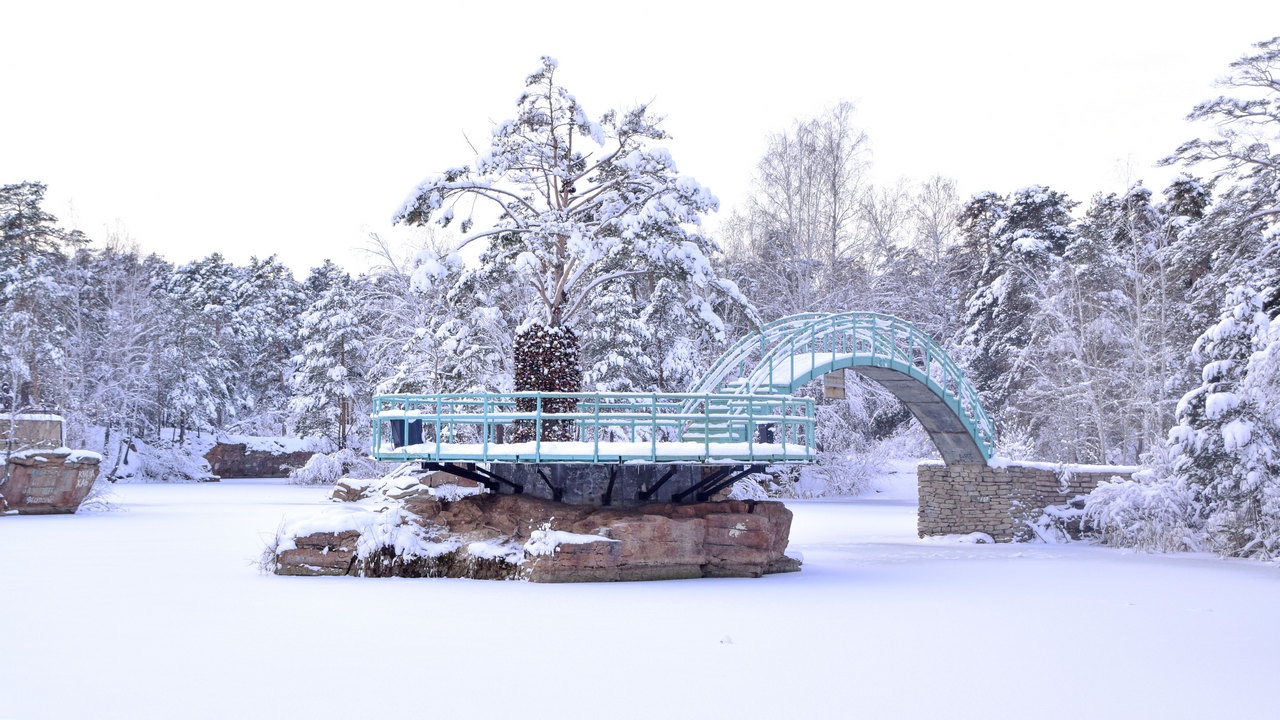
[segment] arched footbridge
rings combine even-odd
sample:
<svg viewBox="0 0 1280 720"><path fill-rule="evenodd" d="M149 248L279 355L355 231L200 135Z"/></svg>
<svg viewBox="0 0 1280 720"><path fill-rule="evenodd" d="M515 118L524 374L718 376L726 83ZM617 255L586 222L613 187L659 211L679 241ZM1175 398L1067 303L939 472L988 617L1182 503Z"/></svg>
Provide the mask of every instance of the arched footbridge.
<svg viewBox="0 0 1280 720"><path fill-rule="evenodd" d="M693 392L722 395L792 395L810 381L827 373L849 369L876 381L902 401L928 433L946 463L984 463L993 455L995 436L993 422L982 406L977 393L947 353L926 333L898 317L870 312L852 312L835 314L811 313L789 316L764 325L759 332L743 338L722 355L695 387ZM742 434L745 428L732 420L706 429L723 437Z"/></svg>
<svg viewBox="0 0 1280 720"><path fill-rule="evenodd" d="M926 334L900 318L876 313L854 312L833 314L807 313L772 321L730 347L688 393L479 393L376 396L373 409L373 456L385 460L418 460L428 463L558 463L751 465L813 462L816 458L814 400L794 395L805 384L826 373L850 369L880 383L902 401L923 426L948 464L983 463L992 456L995 437L993 424L972 387L949 356Z"/></svg>

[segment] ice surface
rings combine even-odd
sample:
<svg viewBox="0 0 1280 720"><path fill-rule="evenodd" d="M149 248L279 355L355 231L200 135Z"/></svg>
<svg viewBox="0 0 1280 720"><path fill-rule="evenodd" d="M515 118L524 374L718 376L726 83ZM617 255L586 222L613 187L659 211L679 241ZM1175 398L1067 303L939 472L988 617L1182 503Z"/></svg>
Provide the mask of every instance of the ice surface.
<svg viewBox="0 0 1280 720"><path fill-rule="evenodd" d="M882 492L860 499L795 502L791 549L805 555L803 572L750 579L559 585L475 581L281 577L260 575L253 564L285 515L326 501L327 489L267 481L116 485L118 512L0 518L0 575L2 717L19 718L504 718L655 718L666 717L799 718L1080 718L1080 713L1129 718L1274 718L1276 678L1280 673L1280 576L1275 566L1196 555L1152 556L1082 545L996 545L916 538L913 476L902 471L879 484ZM375 694L362 689L370 664L380 669L429 668L423 680L382 679ZM697 678L697 682L652 682L656 668L670 678Z"/></svg>

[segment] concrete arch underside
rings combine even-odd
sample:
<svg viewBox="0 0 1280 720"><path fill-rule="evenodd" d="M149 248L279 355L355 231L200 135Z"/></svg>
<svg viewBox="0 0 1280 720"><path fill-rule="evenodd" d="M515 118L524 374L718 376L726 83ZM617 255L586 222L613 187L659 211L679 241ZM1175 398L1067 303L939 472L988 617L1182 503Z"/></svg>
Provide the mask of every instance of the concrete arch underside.
<svg viewBox="0 0 1280 720"><path fill-rule="evenodd" d="M901 401L922 426L935 445L946 464L984 464L987 460L975 440L971 431L961 420L954 402L937 393L934 388L912 375L895 368L876 364L878 358L854 355L850 356L836 356L830 361L817 364L790 379L791 392L797 391L807 383L827 373L849 369L878 383Z"/></svg>
<svg viewBox="0 0 1280 720"><path fill-rule="evenodd" d="M970 433L947 402L918 380L893 369L871 366L851 366L850 369L879 383L902 402L926 431L946 464L986 464L986 459Z"/></svg>

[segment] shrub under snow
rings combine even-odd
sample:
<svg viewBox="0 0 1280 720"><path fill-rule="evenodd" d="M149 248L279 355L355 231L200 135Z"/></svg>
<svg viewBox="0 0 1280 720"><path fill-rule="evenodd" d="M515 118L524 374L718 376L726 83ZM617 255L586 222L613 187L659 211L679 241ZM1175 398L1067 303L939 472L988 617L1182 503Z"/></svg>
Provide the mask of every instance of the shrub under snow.
<svg viewBox="0 0 1280 720"><path fill-rule="evenodd" d="M377 462L367 456L359 455L349 447L335 452L326 454L320 453L314 454L303 467L291 471L289 477L295 484L312 485L330 484L347 477L366 478L378 477L382 474Z"/></svg>
<svg viewBox="0 0 1280 720"><path fill-rule="evenodd" d="M202 482L218 479L211 472L208 462L189 443L185 444L163 440L144 441L138 438L133 438L128 441L127 453L120 449L118 461L114 458L104 465L104 475L113 482Z"/></svg>
<svg viewBox="0 0 1280 720"><path fill-rule="evenodd" d="M1204 534L1198 514L1195 493L1184 481L1176 477L1158 477L1149 470L1136 475L1129 481L1103 482L1087 497L1084 516L1106 544L1157 552L1198 551L1204 547Z"/></svg>

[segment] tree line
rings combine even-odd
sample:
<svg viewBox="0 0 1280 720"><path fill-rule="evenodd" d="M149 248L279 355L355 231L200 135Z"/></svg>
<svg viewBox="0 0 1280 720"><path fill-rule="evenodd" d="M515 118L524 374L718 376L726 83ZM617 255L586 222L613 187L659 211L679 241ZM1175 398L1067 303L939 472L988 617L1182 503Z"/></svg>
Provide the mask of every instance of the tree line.
<svg viewBox="0 0 1280 720"><path fill-rule="evenodd" d="M81 233L63 230L41 206L44 186L28 182L0 187L0 293L4 407L58 407L75 423L106 428L108 438L214 429L247 433L320 435L342 448L367 442L367 405L373 393L576 388L605 391L683 391L729 343L766 321L804 311L873 310L903 317L930 333L958 360L998 422L1002 454L1063 462L1146 464L1201 515L1185 521L1233 552L1245 547L1276 553L1276 531L1265 541L1204 529L1228 516L1280 527L1274 448L1280 435L1275 366L1280 277L1276 251L1280 212L1280 37L1260 44L1230 67L1223 96L1195 106L1188 119L1212 124L1213 137L1189 140L1162 162L1183 170L1166 188L1130 187L1080 202L1044 185L960 197L949 178L875 186L869 179L869 141L847 103L771 136L748 200L730 212L715 240L701 229L700 217L718 206L711 193L676 172L671 156L653 145L666 135L645 107L592 119L558 82L550 58L528 79L514 119L499 125L475 162L423 181L397 218L426 228L412 249L371 238L378 265L355 277L328 261L300 281L274 257L237 266L217 254L182 266L141 254L118 232L94 248ZM878 386L853 382L849 400L820 404L820 443L835 476L840 458L902 430L910 414ZM522 341L542 343L536 358L564 349L555 381L545 387L518 366ZM479 261L463 262L451 249L459 243L483 246ZM454 217L461 198L493 210ZM1141 512L1112 505L1110 515L1132 525Z"/></svg>

